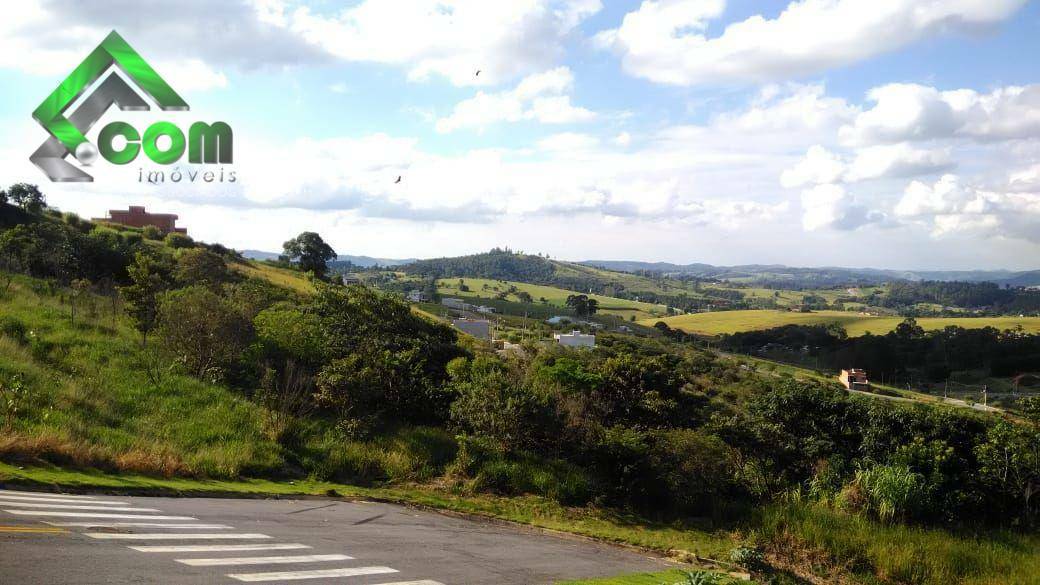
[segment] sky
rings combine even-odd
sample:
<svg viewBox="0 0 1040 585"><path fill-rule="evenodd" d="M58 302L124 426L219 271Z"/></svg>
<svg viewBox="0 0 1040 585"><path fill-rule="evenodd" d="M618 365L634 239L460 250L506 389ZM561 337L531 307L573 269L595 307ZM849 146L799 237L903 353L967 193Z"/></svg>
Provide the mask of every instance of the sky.
<svg viewBox="0 0 1040 585"><path fill-rule="evenodd" d="M152 0L98 2L25 0L5 7L0 38L0 184L36 182L54 206L91 218L134 203L177 215L193 238L271 252L302 231L317 231L340 253L391 258L454 256L503 247L570 260L597 259L911 269L1039 269L1040 250L1040 6L1024 0L568 0L364 0L352 2ZM226 121L234 129L234 182L140 181L151 172L182 175L207 171L181 161L162 167L142 156L123 167L100 161L89 168L93 183L52 183L27 157L49 136L30 113L114 29L191 105L187 112L109 110L86 136L93 142L104 125L120 119L141 130L162 119L186 129L194 122Z"/></svg>

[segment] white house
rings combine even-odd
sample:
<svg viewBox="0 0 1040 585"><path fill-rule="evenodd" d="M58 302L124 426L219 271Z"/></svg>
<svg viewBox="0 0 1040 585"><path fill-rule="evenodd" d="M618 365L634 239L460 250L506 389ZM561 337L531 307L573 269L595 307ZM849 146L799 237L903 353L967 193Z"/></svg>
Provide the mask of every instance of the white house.
<svg viewBox="0 0 1040 585"><path fill-rule="evenodd" d="M490 327L490 322L486 320L460 318L452 320L452 325L462 332L470 335L479 339L488 340L491 338Z"/></svg>
<svg viewBox="0 0 1040 585"><path fill-rule="evenodd" d="M469 304L458 298L453 298L450 297L441 299L441 304L449 308L460 310L467 310L470 306Z"/></svg>
<svg viewBox="0 0 1040 585"><path fill-rule="evenodd" d="M431 299L421 290L416 289L408 292L407 296L407 300L411 302L427 302Z"/></svg>
<svg viewBox="0 0 1040 585"><path fill-rule="evenodd" d="M572 347L595 347L595 335L589 334L585 334L576 330L568 334L554 334L554 338L561 346Z"/></svg>

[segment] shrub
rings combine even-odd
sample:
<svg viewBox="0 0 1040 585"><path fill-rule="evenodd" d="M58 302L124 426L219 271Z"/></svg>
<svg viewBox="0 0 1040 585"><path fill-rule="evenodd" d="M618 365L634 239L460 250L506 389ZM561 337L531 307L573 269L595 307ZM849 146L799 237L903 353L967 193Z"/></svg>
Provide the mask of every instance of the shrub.
<svg viewBox="0 0 1040 585"><path fill-rule="evenodd" d="M27 334L28 330L24 323L18 319L10 315L0 316L0 334L4 335L13 339L20 344L25 344L27 341Z"/></svg>
<svg viewBox="0 0 1040 585"><path fill-rule="evenodd" d="M882 521L889 521L896 518L908 519L917 511L925 495L924 477L912 471L906 465L874 465L858 471L854 479L839 496L841 503L850 508L864 511L872 514Z"/></svg>
<svg viewBox="0 0 1040 585"><path fill-rule="evenodd" d="M167 246L176 249L185 249L194 247L194 241L188 236L184 234L176 232L173 232L166 235L164 240Z"/></svg>
<svg viewBox="0 0 1040 585"><path fill-rule="evenodd" d="M144 238L150 240L157 241L162 240L163 236L162 231L155 226L150 225L144 227L141 232Z"/></svg>
<svg viewBox="0 0 1040 585"><path fill-rule="evenodd" d="M227 371L235 362L249 341L252 327L231 304L204 287L195 286L166 293L159 304L158 335L165 349L175 356L188 372L199 378L220 379L226 376Z"/></svg>

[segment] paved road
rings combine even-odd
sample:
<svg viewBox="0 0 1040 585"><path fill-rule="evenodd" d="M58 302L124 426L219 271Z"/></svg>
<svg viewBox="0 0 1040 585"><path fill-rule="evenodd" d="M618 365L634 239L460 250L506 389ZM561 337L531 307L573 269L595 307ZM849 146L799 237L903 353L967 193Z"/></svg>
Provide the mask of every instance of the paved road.
<svg viewBox="0 0 1040 585"><path fill-rule="evenodd" d="M537 585L568 579L657 570L668 564L635 552L490 521L464 519L387 504L316 499L294 500L191 499L43 494L16 490L0 490L0 583L28 585L148 584L163 585L259 582L370 585Z"/></svg>

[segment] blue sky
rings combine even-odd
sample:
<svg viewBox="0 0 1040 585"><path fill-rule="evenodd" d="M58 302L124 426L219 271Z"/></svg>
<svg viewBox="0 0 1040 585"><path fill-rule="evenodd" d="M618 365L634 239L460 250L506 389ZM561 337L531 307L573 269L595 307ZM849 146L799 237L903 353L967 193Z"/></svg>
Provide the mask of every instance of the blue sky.
<svg viewBox="0 0 1040 585"><path fill-rule="evenodd" d="M543 0L492 3L467 0L370 0L344 3L259 0L221 3L20 2L0 28L0 125L0 182L37 181L56 205L91 217L131 203L178 214L193 236L242 248L274 249L301 230L317 230L341 253L396 257L455 255L504 246L569 259L632 259L688 262L868 266L899 268L1040 268L1040 90L1035 63L1040 7L1022 0L804 0L798 1L676 0L618 2ZM236 184L139 184L138 171L172 171L141 159L126 167L97 163L92 184L52 184L26 159L47 134L29 115L36 105L114 28L190 102L191 113L110 111L87 138L110 120L126 120L142 128L161 118L181 124L225 119L235 128Z"/></svg>

